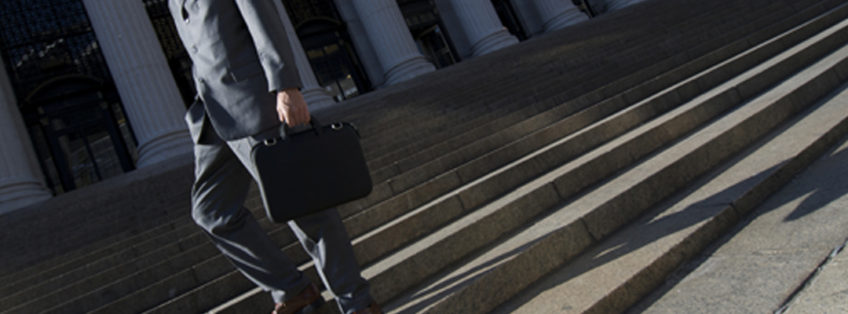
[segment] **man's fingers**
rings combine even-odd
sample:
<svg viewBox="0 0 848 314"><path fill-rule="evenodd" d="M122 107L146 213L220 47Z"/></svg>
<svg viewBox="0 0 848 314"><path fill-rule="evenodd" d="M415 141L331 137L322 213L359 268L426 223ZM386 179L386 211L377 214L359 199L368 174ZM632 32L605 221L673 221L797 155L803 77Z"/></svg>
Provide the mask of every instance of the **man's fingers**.
<svg viewBox="0 0 848 314"><path fill-rule="evenodd" d="M299 120L300 124L308 124L310 119L310 118L309 114L307 110L299 110Z"/></svg>
<svg viewBox="0 0 848 314"><path fill-rule="evenodd" d="M290 111L284 111L281 117L281 122L285 122L288 126L293 127L304 125L310 123L311 117L307 111L303 110L298 110L294 109Z"/></svg>
<svg viewBox="0 0 848 314"><path fill-rule="evenodd" d="M291 126L298 126L303 125L305 121L303 111L298 108L299 107L294 107L290 113L289 117L291 118Z"/></svg>
<svg viewBox="0 0 848 314"><path fill-rule="evenodd" d="M287 89L277 94L277 109L280 120L288 125L293 127L309 123L310 117L308 108L302 96L299 91Z"/></svg>
<svg viewBox="0 0 848 314"><path fill-rule="evenodd" d="M296 105L294 114L296 115L296 125L303 125L308 124L308 123L310 119L309 113L305 106L297 106Z"/></svg>

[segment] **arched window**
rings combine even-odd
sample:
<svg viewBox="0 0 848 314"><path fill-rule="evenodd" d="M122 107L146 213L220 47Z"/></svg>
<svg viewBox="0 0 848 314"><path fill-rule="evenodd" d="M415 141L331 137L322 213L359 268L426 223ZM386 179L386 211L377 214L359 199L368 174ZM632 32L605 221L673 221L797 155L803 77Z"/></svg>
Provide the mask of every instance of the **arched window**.
<svg viewBox="0 0 848 314"><path fill-rule="evenodd" d="M25 99L21 109L48 184L57 194L97 182L134 169L135 145L127 145L133 142L129 125L119 105L118 97L113 90L106 88L100 80L93 77L78 75L71 75L52 79L39 86Z"/></svg>
<svg viewBox="0 0 848 314"><path fill-rule="evenodd" d="M81 0L2 0L0 4L0 53L4 59L10 79L19 105L46 179L55 194L62 193L133 169L135 142L123 112L117 92Z"/></svg>

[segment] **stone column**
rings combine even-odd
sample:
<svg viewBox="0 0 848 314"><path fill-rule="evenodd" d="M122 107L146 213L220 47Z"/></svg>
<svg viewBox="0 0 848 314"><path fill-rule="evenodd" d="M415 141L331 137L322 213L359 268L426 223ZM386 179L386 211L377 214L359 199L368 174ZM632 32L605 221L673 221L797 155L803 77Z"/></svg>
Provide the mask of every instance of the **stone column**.
<svg viewBox="0 0 848 314"><path fill-rule="evenodd" d="M490 0L450 0L450 3L459 21L469 43L472 56L480 56L514 44L518 42L517 38L510 34L501 22Z"/></svg>
<svg viewBox="0 0 848 314"><path fill-rule="evenodd" d="M303 85L301 89L305 99L311 110L323 110L330 107L336 103L318 83L309 61L284 6L281 1L274 1L288 37L290 46L293 51L297 68Z"/></svg>
<svg viewBox="0 0 848 314"><path fill-rule="evenodd" d="M192 148L190 137L184 119L185 107L142 1L136 0L84 0L84 4L99 43L117 88L138 143L138 167L148 166L175 156L190 155Z"/></svg>
<svg viewBox="0 0 848 314"><path fill-rule="evenodd" d="M617 10L643 1L644 0L608 0L607 3L607 11L609 12Z"/></svg>
<svg viewBox="0 0 848 314"><path fill-rule="evenodd" d="M434 71L436 67L425 59L418 49L414 41L397 4L394 0L352 0L355 10L361 21L377 55L386 78L386 85L390 85L413 78L422 74Z"/></svg>
<svg viewBox="0 0 848 314"><path fill-rule="evenodd" d="M575 6L571 0L533 0L535 6L539 15L542 20L546 32L562 29L566 27L589 19L588 17Z"/></svg>
<svg viewBox="0 0 848 314"><path fill-rule="evenodd" d="M30 137L23 122L3 61L0 58L0 142L3 146L0 150L0 215L49 198L53 195L45 186L31 142Z"/></svg>

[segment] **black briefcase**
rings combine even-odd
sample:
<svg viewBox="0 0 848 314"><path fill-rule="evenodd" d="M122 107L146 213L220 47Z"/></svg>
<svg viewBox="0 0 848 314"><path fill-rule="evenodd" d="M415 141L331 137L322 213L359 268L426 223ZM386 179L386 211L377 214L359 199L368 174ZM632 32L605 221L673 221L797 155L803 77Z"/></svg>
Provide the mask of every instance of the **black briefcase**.
<svg viewBox="0 0 848 314"><path fill-rule="evenodd" d="M313 119L311 128L297 132L291 132L285 126L281 127L280 136L270 138L253 146L251 156L259 172L259 188L269 219L277 223L281 223L334 207L366 196L372 191L372 183L359 140L358 130L350 123L340 122L327 125L321 125Z"/></svg>

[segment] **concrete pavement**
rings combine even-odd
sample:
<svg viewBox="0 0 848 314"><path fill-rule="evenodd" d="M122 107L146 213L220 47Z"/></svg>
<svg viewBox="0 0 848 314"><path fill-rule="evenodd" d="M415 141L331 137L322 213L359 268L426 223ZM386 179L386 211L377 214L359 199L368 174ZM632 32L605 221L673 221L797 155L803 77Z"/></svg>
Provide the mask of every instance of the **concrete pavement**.
<svg viewBox="0 0 848 314"><path fill-rule="evenodd" d="M633 308L630 312L661 313L757 313L782 311L786 313L848 313L848 254L843 250L848 234L848 139L843 139L835 149L816 162L760 207L734 230L695 259L681 268L655 293Z"/></svg>
<svg viewBox="0 0 848 314"><path fill-rule="evenodd" d="M796 298L788 304L786 313L848 313L848 279L848 253L845 249L848 242L839 248L834 250L832 255L823 264Z"/></svg>

